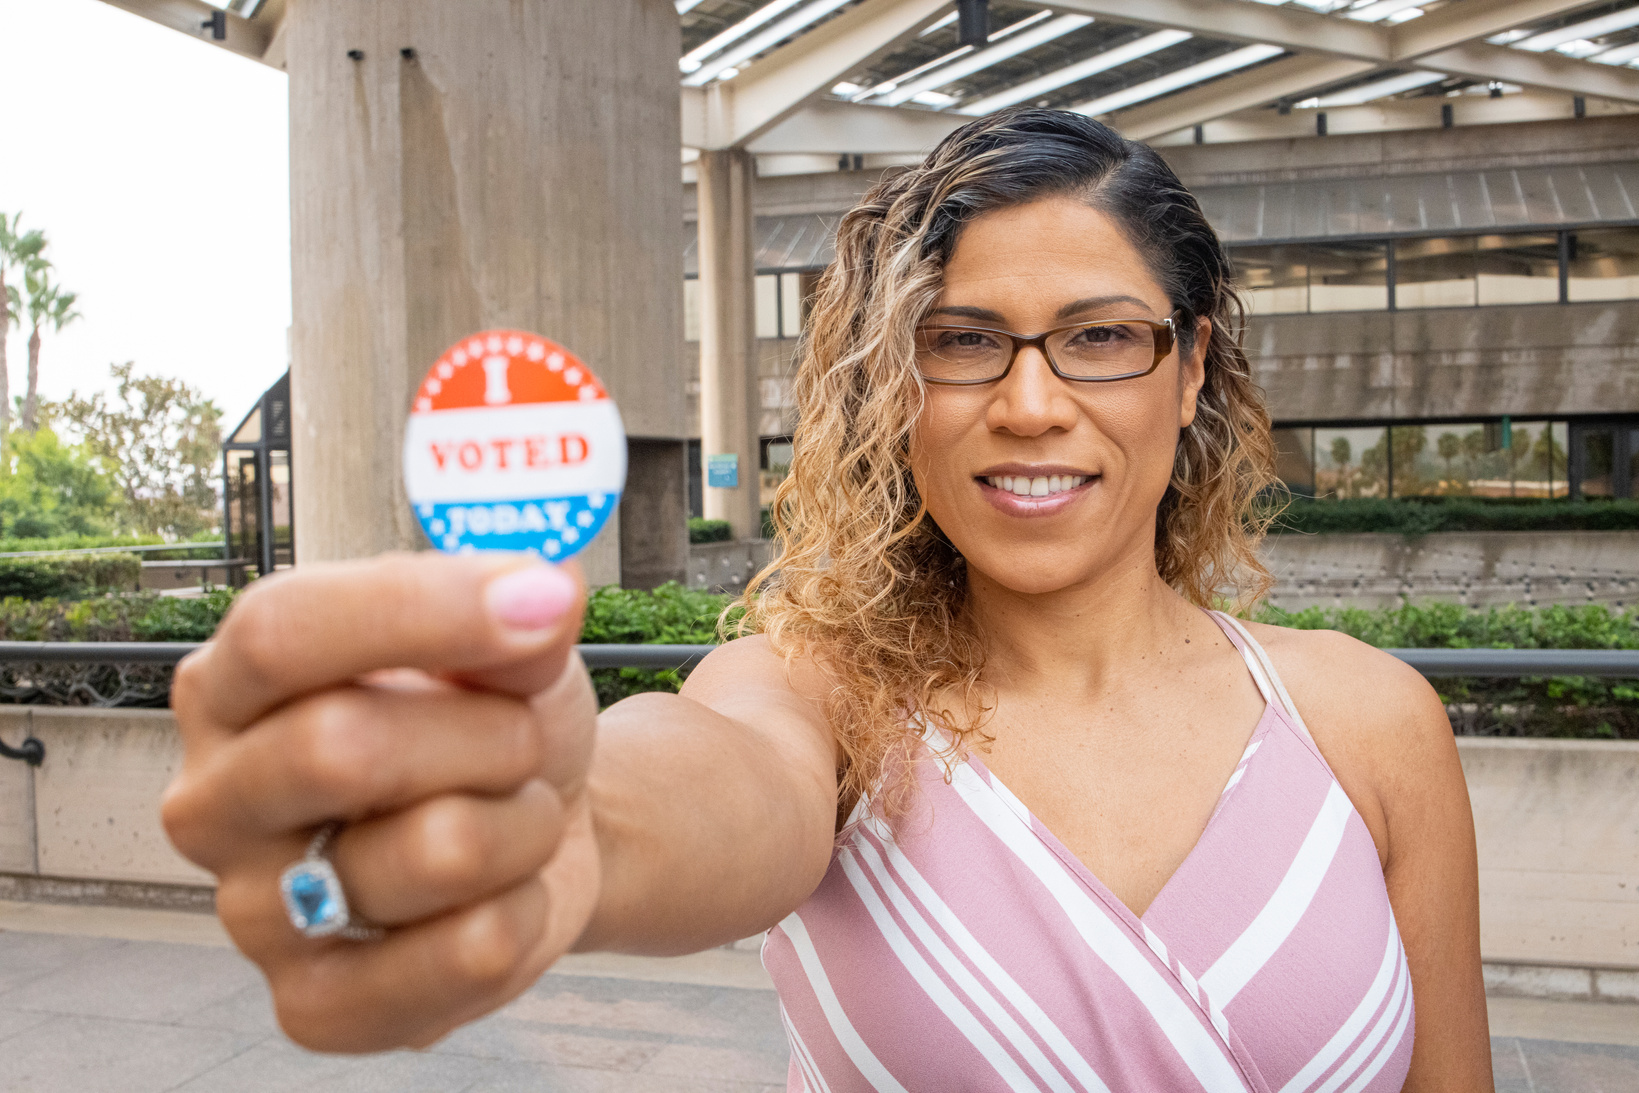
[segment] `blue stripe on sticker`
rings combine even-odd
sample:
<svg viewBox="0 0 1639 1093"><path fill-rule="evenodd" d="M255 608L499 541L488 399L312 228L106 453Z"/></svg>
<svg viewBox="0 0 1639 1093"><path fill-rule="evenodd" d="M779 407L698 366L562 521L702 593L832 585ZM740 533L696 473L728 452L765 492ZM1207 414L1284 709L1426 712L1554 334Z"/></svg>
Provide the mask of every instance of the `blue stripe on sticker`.
<svg viewBox="0 0 1639 1093"><path fill-rule="evenodd" d="M433 545L444 551L493 550L533 551L551 560L575 554L602 529L617 506L619 493L596 494L526 501L439 503L425 503L415 506L416 514Z"/></svg>

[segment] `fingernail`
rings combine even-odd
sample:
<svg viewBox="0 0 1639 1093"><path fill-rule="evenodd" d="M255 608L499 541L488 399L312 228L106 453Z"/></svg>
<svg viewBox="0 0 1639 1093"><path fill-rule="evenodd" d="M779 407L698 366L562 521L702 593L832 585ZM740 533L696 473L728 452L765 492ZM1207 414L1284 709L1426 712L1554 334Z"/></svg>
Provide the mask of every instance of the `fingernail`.
<svg viewBox="0 0 1639 1093"><path fill-rule="evenodd" d="M569 576L555 567L541 565L511 572L490 582L485 592L486 607L494 619L509 629L529 631L545 629L559 621L573 603L576 592L575 584Z"/></svg>

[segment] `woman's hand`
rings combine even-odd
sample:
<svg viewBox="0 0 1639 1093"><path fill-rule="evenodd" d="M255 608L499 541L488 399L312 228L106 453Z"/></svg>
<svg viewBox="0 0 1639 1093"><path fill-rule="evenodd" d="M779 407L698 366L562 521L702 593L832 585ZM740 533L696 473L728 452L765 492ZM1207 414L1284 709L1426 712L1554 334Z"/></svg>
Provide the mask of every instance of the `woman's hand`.
<svg viewBox="0 0 1639 1093"><path fill-rule="evenodd" d="M217 911L235 943L267 974L281 1027L297 1042L320 1051L363 1051L425 1045L520 994L579 938L599 898L600 870L585 789L598 704L575 650L585 595L571 572L519 557L421 555L315 566L259 581L241 596L213 640L178 666L172 700L185 744L185 765L163 800L163 821L178 849L218 877ZM301 858L317 827L332 819L346 821L330 852L353 913L389 930L376 942L304 938L287 919L277 884L282 871Z"/></svg>

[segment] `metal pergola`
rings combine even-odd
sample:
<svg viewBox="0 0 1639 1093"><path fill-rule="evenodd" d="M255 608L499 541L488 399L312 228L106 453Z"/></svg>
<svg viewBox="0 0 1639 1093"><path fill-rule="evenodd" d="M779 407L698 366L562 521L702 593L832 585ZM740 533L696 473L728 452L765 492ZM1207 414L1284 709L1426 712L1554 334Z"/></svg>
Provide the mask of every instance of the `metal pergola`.
<svg viewBox="0 0 1639 1093"><path fill-rule="evenodd" d="M953 0L674 0L683 26L680 73L685 162L694 150L743 148L782 174L876 166L918 156L952 128L992 109L1026 103L1068 108L1102 118L1131 137L1163 143L1219 141L1581 117L1639 110L1639 0L1154 0L1139 6L1120 0L967 0L966 6L989 9L984 32L963 31ZM105 0L114 5L276 67L283 67L283 0Z"/></svg>

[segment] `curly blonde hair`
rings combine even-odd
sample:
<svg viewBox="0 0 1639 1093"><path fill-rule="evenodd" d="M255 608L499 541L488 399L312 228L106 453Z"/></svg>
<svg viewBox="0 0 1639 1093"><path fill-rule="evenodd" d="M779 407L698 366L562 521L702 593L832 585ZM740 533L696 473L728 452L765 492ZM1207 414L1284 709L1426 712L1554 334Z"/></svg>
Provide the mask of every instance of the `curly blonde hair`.
<svg viewBox="0 0 1639 1093"><path fill-rule="evenodd" d="M1240 343L1244 314L1223 249L1196 202L1157 153L1082 115L1025 109L980 118L947 137L920 166L884 178L839 223L836 258L819 282L794 381L799 418L789 472L770 511L779 544L778 557L746 589L736 632L763 631L781 656L813 660L831 681L827 712L843 757L839 808L844 815L863 798L882 816L902 813L912 789L907 760L920 737L910 728L922 720L949 731L956 752L981 733L989 708L981 682L986 651L967 621L965 563L931 520L911 476L910 443L925 392L915 363L914 330L939 298L943 270L964 224L987 212L1053 196L1073 195L1112 217L1147 261L1181 317L1180 349L1191 351L1198 317L1212 320L1196 417L1179 440L1171 482L1157 513L1155 559L1160 576L1196 605L1255 602L1272 580L1256 554L1267 523L1255 501L1274 481L1270 421Z"/></svg>

